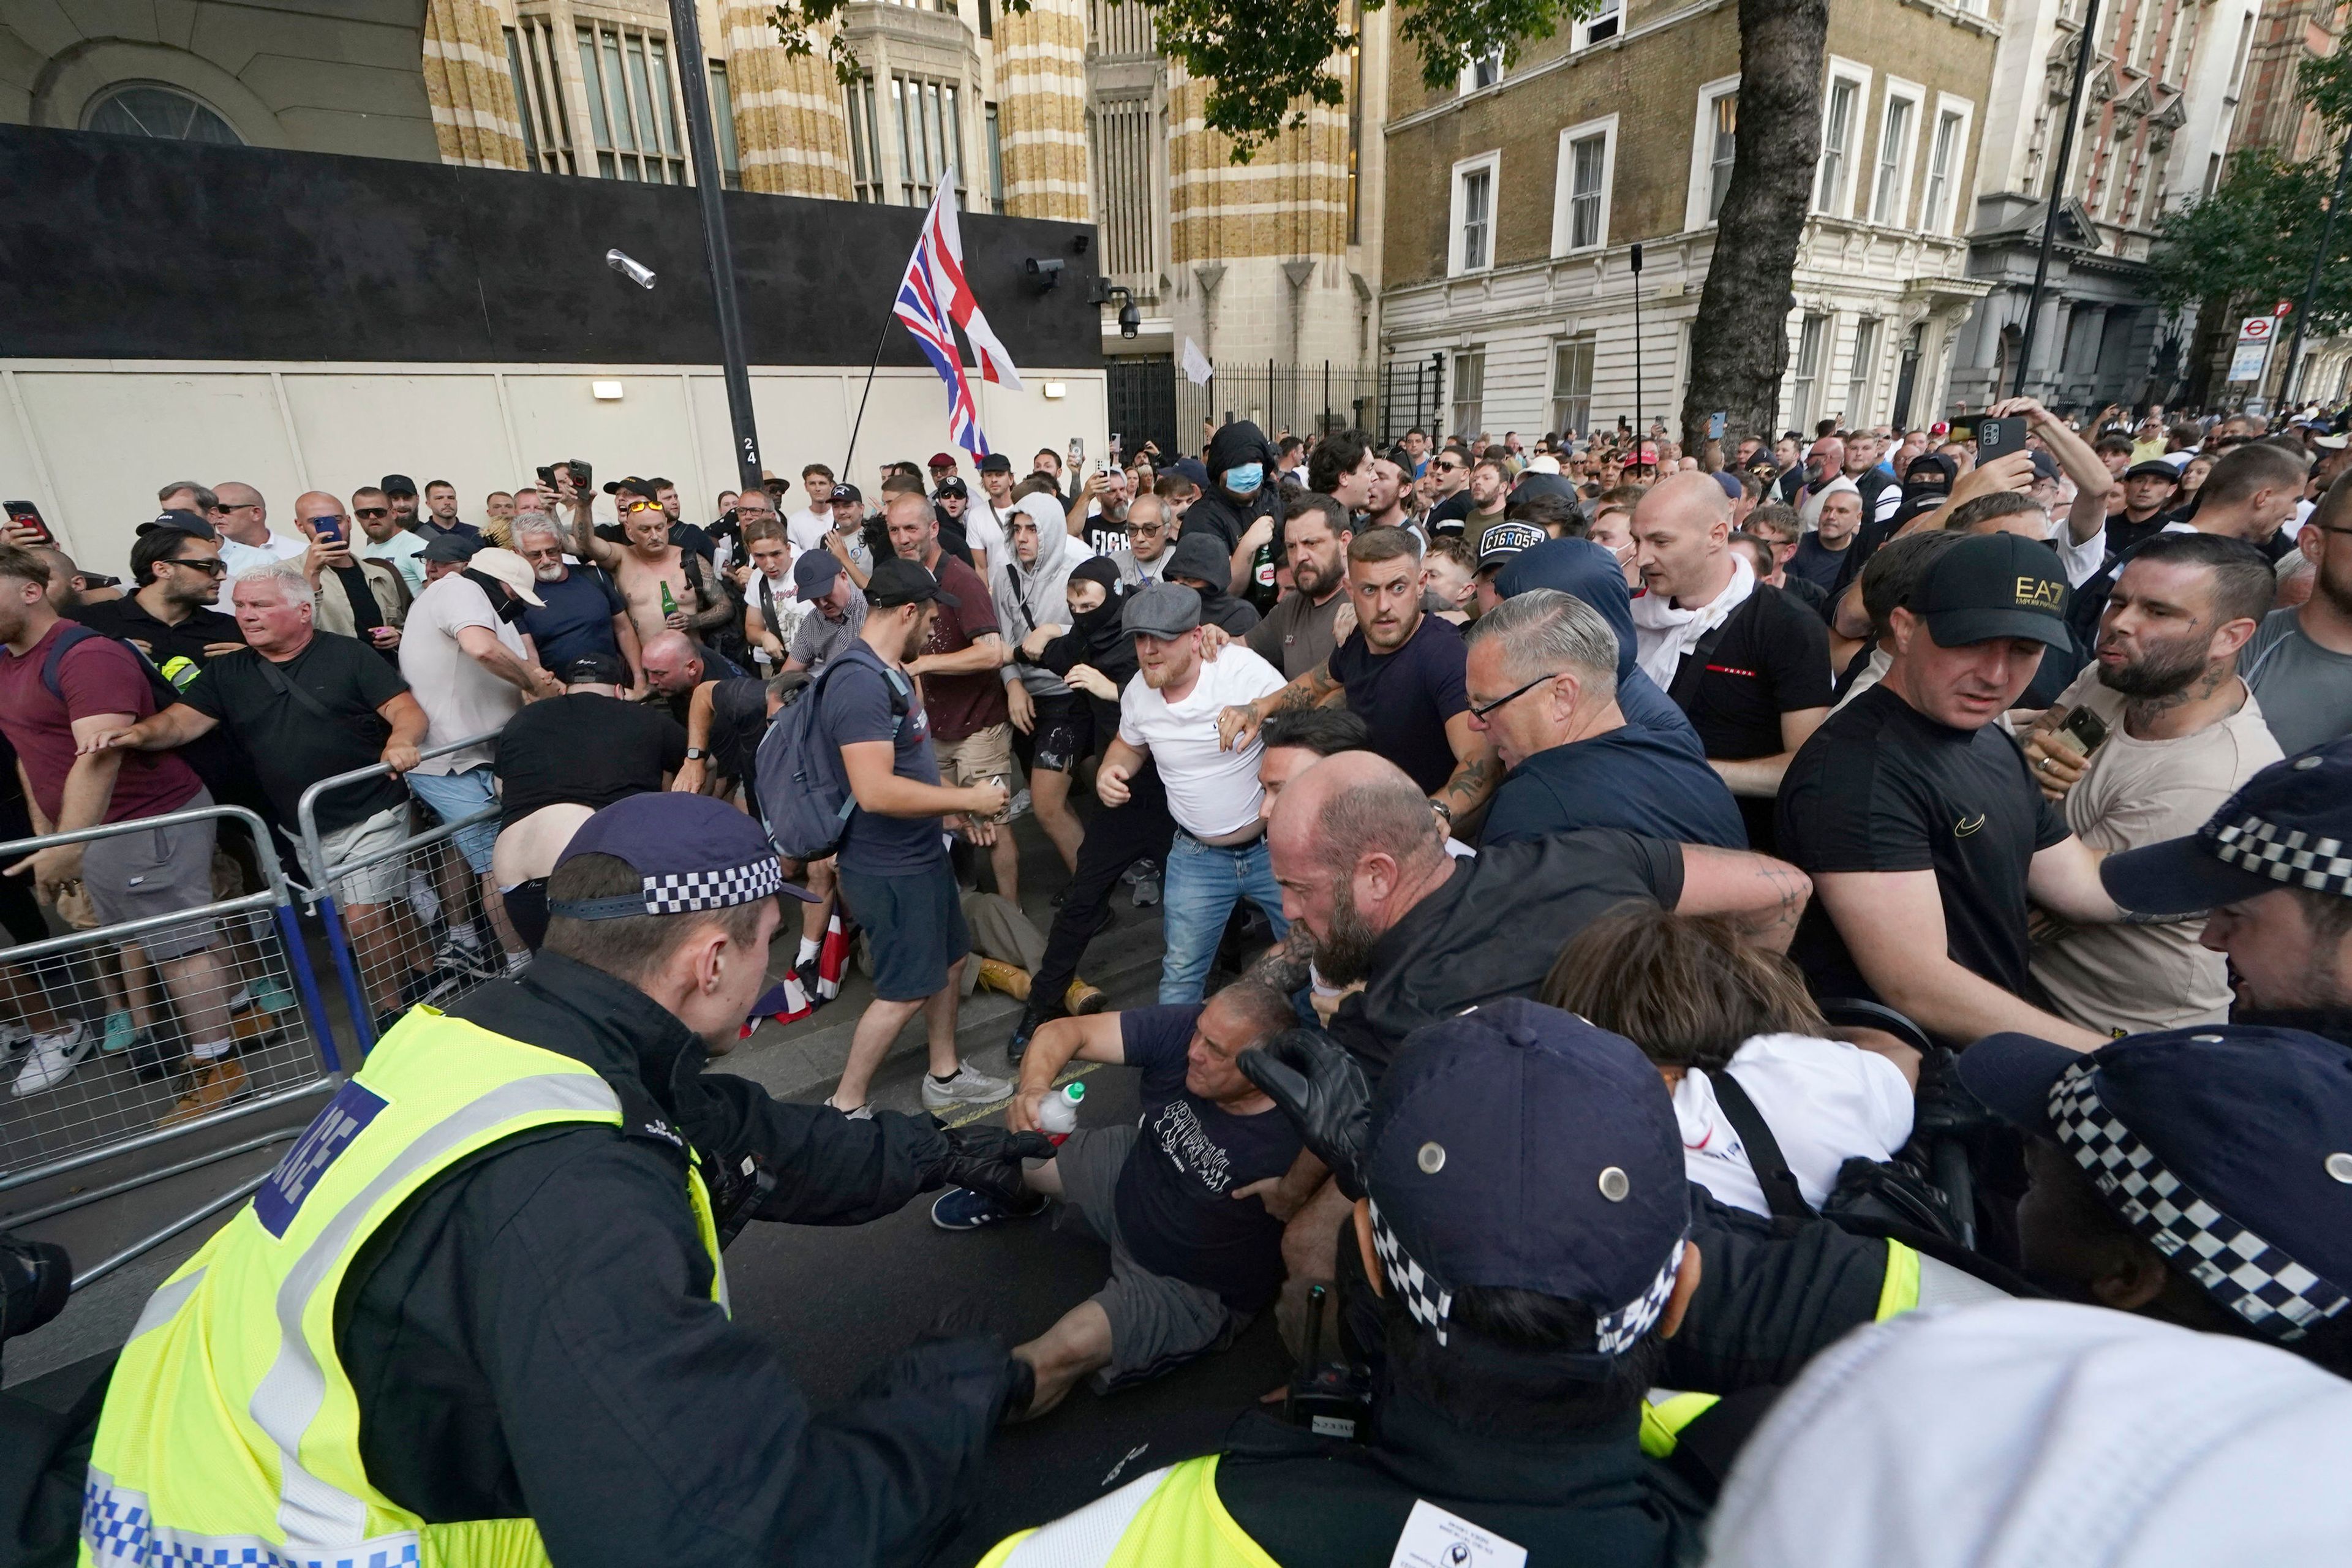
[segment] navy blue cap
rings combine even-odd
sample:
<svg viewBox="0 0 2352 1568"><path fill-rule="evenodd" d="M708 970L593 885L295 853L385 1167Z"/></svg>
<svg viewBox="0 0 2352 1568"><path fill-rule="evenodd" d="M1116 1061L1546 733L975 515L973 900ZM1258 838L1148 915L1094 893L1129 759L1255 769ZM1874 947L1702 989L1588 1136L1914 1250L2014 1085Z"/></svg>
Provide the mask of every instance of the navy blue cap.
<svg viewBox="0 0 2352 1568"><path fill-rule="evenodd" d="M866 584L868 604L880 609L933 601L951 609L961 607L961 599L940 588L935 576L919 563L894 556L877 562Z"/></svg>
<svg viewBox="0 0 2352 1568"><path fill-rule="evenodd" d="M2132 1036L2085 1055L2024 1034L2000 1034L1979 1041L1958 1058L1964 1085L2001 1116L2026 1130L2052 1138L2078 1163L2114 1210L2219 1303L2266 1338L2289 1342L2352 1304L2344 1284L2352 1281L2352 1051L2303 1031L2261 1026L2205 1026Z"/></svg>
<svg viewBox="0 0 2352 1568"><path fill-rule="evenodd" d="M216 540L219 536L217 531L210 521L195 511L183 509L175 509L161 512L157 517L136 526L135 534L142 537L157 531L176 531L205 540Z"/></svg>
<svg viewBox="0 0 2352 1568"><path fill-rule="evenodd" d="M2149 915L2189 915L2289 887L2352 898L2352 738L2329 742L2268 766L2252 776L2194 834L2111 855L2101 865L2102 880L2110 896L2126 910Z"/></svg>
<svg viewBox="0 0 2352 1568"><path fill-rule="evenodd" d="M793 568L793 576L797 593L803 598L814 598L829 591L843 569L839 559L825 549L803 550L795 559Z"/></svg>
<svg viewBox="0 0 2352 1568"><path fill-rule="evenodd" d="M1002 453L992 453L979 459L978 470L982 473L1012 473L1012 465L1009 457Z"/></svg>
<svg viewBox="0 0 2352 1568"><path fill-rule="evenodd" d="M557 860L558 868L581 855L598 854L620 858L638 873L643 882L639 893L579 900L550 900L550 916L594 920L715 910L787 892L805 902L820 902L815 895L785 881L777 852L756 819L704 795L654 791L629 796L600 810L581 826Z"/></svg>
<svg viewBox="0 0 2352 1568"><path fill-rule="evenodd" d="M456 563L468 562L483 546L477 538L453 531L433 530L434 536L425 542L419 553L424 561L439 563Z"/></svg>
<svg viewBox="0 0 2352 1568"><path fill-rule="evenodd" d="M1205 464L1198 458L1185 455L1168 466L1168 471L1177 474L1204 490L1208 488L1209 478Z"/></svg>
<svg viewBox="0 0 2352 1568"><path fill-rule="evenodd" d="M1596 1378L1655 1325L1672 1294L1692 1218L1682 1141L1671 1098L1657 1069L1633 1043L1560 1009L1508 998L1415 1030L1384 1078L1370 1112L1365 1174L1374 1239L1391 1291L1444 1344L1454 1293L1462 1287L1525 1289L1587 1304L1599 1323L1590 1370Z"/></svg>
<svg viewBox="0 0 2352 1568"><path fill-rule="evenodd" d="M856 485L845 482L835 483L830 494L828 505L835 505L848 503L863 505L862 493Z"/></svg>

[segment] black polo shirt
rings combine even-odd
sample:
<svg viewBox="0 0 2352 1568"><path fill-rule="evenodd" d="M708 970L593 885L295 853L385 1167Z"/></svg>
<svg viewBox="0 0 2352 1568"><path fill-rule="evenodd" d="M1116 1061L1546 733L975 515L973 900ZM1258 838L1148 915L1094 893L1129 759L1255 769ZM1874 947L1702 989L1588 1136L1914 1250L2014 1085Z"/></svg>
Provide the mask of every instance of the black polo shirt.
<svg viewBox="0 0 2352 1568"><path fill-rule="evenodd" d="M1791 595L1759 583L1748 598L1731 613L1706 651L1687 651L1679 664L1669 694L1689 718L1709 759L1734 761L1775 755L1784 750L1780 718L1784 713L1830 706L1832 677L1826 628L1822 620Z"/></svg>
<svg viewBox="0 0 2352 1568"><path fill-rule="evenodd" d="M1995 723L1970 731L1930 721L1883 683L1864 693L1822 725L1791 762L1779 795L1777 852L1809 873L1935 871L1947 927L1947 952L1964 967L2020 996L2029 996L2026 880L2032 855L2070 837L2064 819L2038 790L2018 743ZM1819 899L1806 910L1790 952L1818 996L1876 999Z"/></svg>
<svg viewBox="0 0 2352 1568"><path fill-rule="evenodd" d="M206 662L205 647L224 643L243 644L245 639L233 615L208 608L198 607L175 626L150 614L134 596L127 595L120 599L79 605L71 613L72 619L107 636L143 643L158 668L175 657L186 657L200 668Z"/></svg>

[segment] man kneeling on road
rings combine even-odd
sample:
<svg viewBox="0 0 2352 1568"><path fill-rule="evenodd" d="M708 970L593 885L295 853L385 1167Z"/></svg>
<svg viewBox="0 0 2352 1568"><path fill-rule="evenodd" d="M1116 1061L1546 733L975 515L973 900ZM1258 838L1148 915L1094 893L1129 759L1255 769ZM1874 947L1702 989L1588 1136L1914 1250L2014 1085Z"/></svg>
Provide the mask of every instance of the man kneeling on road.
<svg viewBox="0 0 2352 1568"><path fill-rule="evenodd" d="M1238 1070L1236 1058L1297 1023L1288 1000L1268 985L1243 979L1202 1004L1163 1005L1055 1020L1040 1027L1029 1046L1007 1121L1015 1131L1034 1131L1055 1079L1072 1058L1141 1068L1142 1114L1138 1124L1081 1129L1062 1142L1056 1157L1024 1172L1035 1200L1026 1210L1013 1210L988 1194L956 1188L934 1202L932 1220L944 1229L969 1230L1043 1209L1056 1197L1111 1248L1111 1278L1102 1290L1013 1352L1035 1368L1035 1392L1027 1415L1048 1411L1087 1373L1104 1394L1226 1346L1276 1295L1283 1281L1282 1225L1261 1202L1303 1148L1297 1127Z"/></svg>

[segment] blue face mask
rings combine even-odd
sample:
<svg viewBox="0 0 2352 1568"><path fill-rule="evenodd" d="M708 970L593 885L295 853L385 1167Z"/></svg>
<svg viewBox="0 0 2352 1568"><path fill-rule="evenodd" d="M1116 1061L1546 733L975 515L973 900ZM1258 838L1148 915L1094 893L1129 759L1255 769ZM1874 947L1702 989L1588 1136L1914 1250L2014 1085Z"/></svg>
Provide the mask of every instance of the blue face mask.
<svg viewBox="0 0 2352 1568"><path fill-rule="evenodd" d="M1232 493L1238 495L1252 495L1261 487L1264 478L1263 464L1252 463L1233 468L1226 470L1223 477L1224 488Z"/></svg>

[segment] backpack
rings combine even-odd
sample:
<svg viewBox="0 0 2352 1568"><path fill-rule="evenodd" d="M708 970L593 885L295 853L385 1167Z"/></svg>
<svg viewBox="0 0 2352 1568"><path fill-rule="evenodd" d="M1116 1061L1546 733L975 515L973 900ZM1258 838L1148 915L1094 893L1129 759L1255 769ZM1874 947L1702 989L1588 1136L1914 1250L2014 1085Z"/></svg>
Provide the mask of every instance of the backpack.
<svg viewBox="0 0 2352 1568"><path fill-rule="evenodd" d="M808 682L786 698L758 745L755 761L757 805L763 824L782 856L806 863L837 851L856 805L836 743L825 733L820 699L836 671L853 660L881 669L889 686L894 739L910 713L911 684L903 673L886 665L869 650L855 646L825 663Z"/></svg>
<svg viewBox="0 0 2352 1568"><path fill-rule="evenodd" d="M79 623L68 622L44 658L41 672L41 684L54 699L64 701L60 668L65 655L72 648L92 639L118 642L134 656L149 684L154 706L158 712L180 700L176 689L139 649L121 640Z"/></svg>

